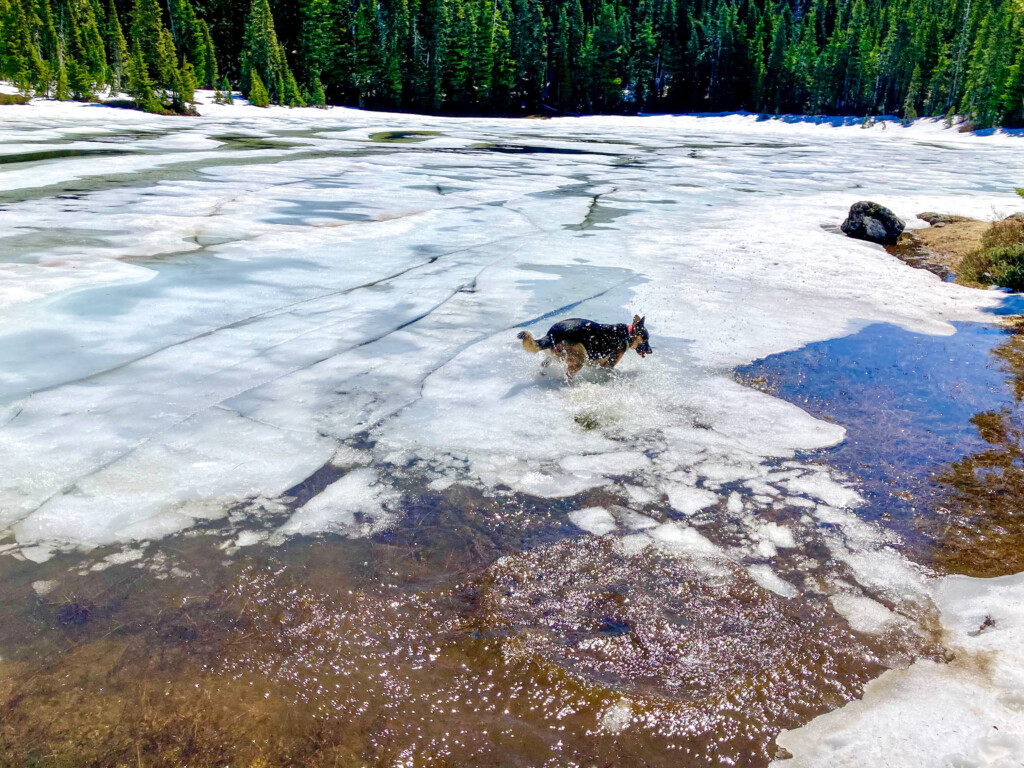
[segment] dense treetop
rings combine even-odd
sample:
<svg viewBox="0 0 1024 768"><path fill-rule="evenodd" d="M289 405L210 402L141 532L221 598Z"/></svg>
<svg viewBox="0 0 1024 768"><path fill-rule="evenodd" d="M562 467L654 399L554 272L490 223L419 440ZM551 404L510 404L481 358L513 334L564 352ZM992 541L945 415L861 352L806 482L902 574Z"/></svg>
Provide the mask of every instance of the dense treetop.
<svg viewBox="0 0 1024 768"><path fill-rule="evenodd" d="M979 126L1024 124L1024 2L1018 0L285 0L0 0L0 75L28 93L87 100L106 88L127 92L144 110L186 112L197 86L215 87L222 101L229 81L258 104L342 104L415 111L467 113L682 111L747 110L855 115L898 114L905 117L966 113Z"/></svg>

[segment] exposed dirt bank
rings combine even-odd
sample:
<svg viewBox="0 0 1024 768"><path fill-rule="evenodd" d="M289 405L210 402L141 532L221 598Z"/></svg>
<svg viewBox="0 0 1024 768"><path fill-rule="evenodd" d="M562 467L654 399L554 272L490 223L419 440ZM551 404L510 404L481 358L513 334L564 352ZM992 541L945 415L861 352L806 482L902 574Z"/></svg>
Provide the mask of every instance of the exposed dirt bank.
<svg viewBox="0 0 1024 768"><path fill-rule="evenodd" d="M983 287L980 283L968 276L961 268L961 263L982 249L985 236L993 226L993 222L955 215L930 212L924 212L917 215L931 226L905 232L896 245L885 247L888 252L912 266L929 270L943 278L974 287ZM1024 214L1013 214L1004 221L1020 221Z"/></svg>

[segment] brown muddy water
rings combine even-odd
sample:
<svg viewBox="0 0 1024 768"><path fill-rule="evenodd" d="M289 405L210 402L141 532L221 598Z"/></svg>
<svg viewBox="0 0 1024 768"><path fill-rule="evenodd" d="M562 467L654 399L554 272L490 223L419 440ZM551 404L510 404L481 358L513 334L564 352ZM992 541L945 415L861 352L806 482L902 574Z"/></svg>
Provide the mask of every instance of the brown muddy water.
<svg viewBox="0 0 1024 768"><path fill-rule="evenodd" d="M425 492L397 530L369 540L301 539L280 548L251 547L229 560L215 530L181 537L106 561L59 556L41 566L5 558L2 641L2 755L6 764L50 766L95 765L706 765L730 758L737 765L763 765L776 754L771 742L780 727L793 727L858 695L864 683L890 665L895 645L907 654L930 651L890 637L883 642L852 633L824 601L786 601L729 572L716 579L655 551L626 557L604 539L574 540L559 505L512 498L497 501L455 487L442 494Z"/></svg>

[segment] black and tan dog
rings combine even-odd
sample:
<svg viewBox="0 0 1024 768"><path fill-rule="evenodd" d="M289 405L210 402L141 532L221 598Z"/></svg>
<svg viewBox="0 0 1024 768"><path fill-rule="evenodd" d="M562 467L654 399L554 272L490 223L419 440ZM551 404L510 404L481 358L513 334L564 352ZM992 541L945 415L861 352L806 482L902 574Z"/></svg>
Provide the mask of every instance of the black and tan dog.
<svg viewBox="0 0 1024 768"><path fill-rule="evenodd" d="M643 358L652 352L649 342L649 335L644 325L645 318L635 315L631 324L616 324L606 325L583 319L574 318L561 321L553 325L544 337L536 339L526 330L518 334L524 348L531 353L546 351L551 355L566 362L566 377L571 380L585 364L595 365L611 369L619 362L626 350L632 348Z"/></svg>

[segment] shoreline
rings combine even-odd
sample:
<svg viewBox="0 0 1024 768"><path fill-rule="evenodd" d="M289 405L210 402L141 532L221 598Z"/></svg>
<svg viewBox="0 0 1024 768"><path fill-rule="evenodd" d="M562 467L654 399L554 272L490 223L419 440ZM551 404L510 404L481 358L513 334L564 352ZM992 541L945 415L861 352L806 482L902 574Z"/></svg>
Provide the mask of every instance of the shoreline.
<svg viewBox="0 0 1024 768"><path fill-rule="evenodd" d="M775 114L753 112L744 110L708 112L640 112L625 114L588 113L584 114L545 115L464 114L432 112L420 113L370 109L340 105L329 105L325 107L287 107L273 104L267 107L255 107L237 94L232 105L217 105L213 99L215 91L211 89L196 89L195 115L151 114L124 105L124 98L93 102L57 101L53 99L32 97L26 104L8 105L11 109L0 112L0 116L10 115L15 108L47 106L52 109L81 107L92 108L99 107L156 118L176 119L185 117L181 122L184 127L195 117L228 116L234 109L246 116L323 115L338 112L349 112L382 117L445 121L486 121L511 122L525 120L560 121L610 121L639 119L652 121L683 118L701 120L743 119L762 125L776 124L797 127L857 128L867 133L897 129L896 133L925 129L940 131L943 135L970 138L1024 138L1024 128L989 128L964 131L963 126L971 124L965 116L956 116L951 124L943 117L921 117L907 120L894 115L878 115L867 119L863 116L847 115ZM0 93L15 95L19 92L8 84L0 82Z"/></svg>

